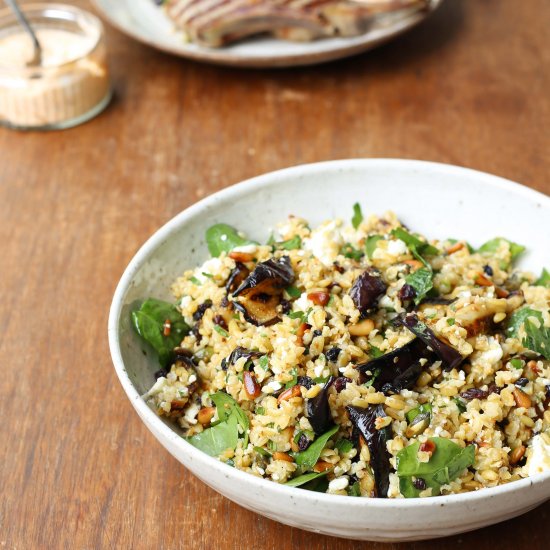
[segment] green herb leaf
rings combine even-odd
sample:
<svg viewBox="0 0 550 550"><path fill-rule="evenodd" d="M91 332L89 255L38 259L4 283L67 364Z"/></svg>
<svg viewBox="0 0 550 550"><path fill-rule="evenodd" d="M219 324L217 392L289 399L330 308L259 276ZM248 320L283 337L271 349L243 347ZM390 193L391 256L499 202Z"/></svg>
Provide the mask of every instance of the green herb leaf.
<svg viewBox="0 0 550 550"><path fill-rule="evenodd" d="M206 240L209 251L213 257L217 257L223 252L229 252L236 247L251 244L258 244L241 236L237 231L237 230L227 224L219 223L208 228L206 232Z"/></svg>
<svg viewBox="0 0 550 550"><path fill-rule="evenodd" d="M335 449L336 449L342 454L346 454L352 450L354 446L353 445L353 444L350 440L346 439L339 439L335 444Z"/></svg>
<svg viewBox="0 0 550 550"><path fill-rule="evenodd" d="M227 338L229 337L229 333L219 325L214 325L214 330L224 337Z"/></svg>
<svg viewBox="0 0 550 550"><path fill-rule="evenodd" d="M368 349L369 355L370 355L374 358L376 358L380 357L385 354L380 350L380 349L375 346L371 344L369 350Z"/></svg>
<svg viewBox="0 0 550 550"><path fill-rule="evenodd" d="M235 449L238 443L239 436L238 425L238 421L235 416L231 416L227 420L205 430L187 439L190 444L211 456L216 457L229 448Z"/></svg>
<svg viewBox="0 0 550 550"><path fill-rule="evenodd" d="M455 403L459 411L459 413L464 413L467 409L466 405L463 400L457 397L456 397L452 399Z"/></svg>
<svg viewBox="0 0 550 550"><path fill-rule="evenodd" d="M158 355L159 362L163 368L168 366L173 354L173 350L180 344L184 336L188 334L190 328L185 322L181 314L174 305L157 299L150 298L143 302L139 310L131 312L132 323L137 333L154 348ZM168 319L170 322L170 332L168 336L164 336L164 324Z"/></svg>
<svg viewBox="0 0 550 550"><path fill-rule="evenodd" d="M358 481L356 481L353 485L349 486L348 491L348 495L350 496L359 497L361 496L360 485Z"/></svg>
<svg viewBox="0 0 550 550"><path fill-rule="evenodd" d="M351 221L354 228L355 229L357 229L363 220L363 215L361 209L361 207L359 203L355 203L353 206L353 211L354 213Z"/></svg>
<svg viewBox="0 0 550 550"><path fill-rule="evenodd" d="M550 327L546 327L541 324L538 328L530 319L526 319L524 327L525 327L526 335L522 342L522 346L543 356L547 359L550 359Z"/></svg>
<svg viewBox="0 0 550 550"><path fill-rule="evenodd" d="M269 360L269 359L267 355L263 355L259 360L258 363L259 367L263 369L264 370L268 370Z"/></svg>
<svg viewBox="0 0 550 550"><path fill-rule="evenodd" d="M414 300L415 304L418 305L421 301L433 287L433 273L431 268L423 267L408 275L405 279L406 284L408 284L414 289L416 294Z"/></svg>
<svg viewBox="0 0 550 550"><path fill-rule="evenodd" d="M367 237L365 245L366 252L369 259L372 259L375 250L379 241L384 239L384 237L380 235L372 235Z"/></svg>
<svg viewBox="0 0 550 550"><path fill-rule="evenodd" d="M272 455L270 452L263 448L261 447L255 446L253 447L254 451L263 456L267 457L271 457Z"/></svg>
<svg viewBox="0 0 550 550"><path fill-rule="evenodd" d="M293 454L296 463L304 470L311 469L317 462L330 437L338 431L338 426L334 426L331 430L320 436L304 451Z"/></svg>
<svg viewBox="0 0 550 550"><path fill-rule="evenodd" d="M302 241L300 236L296 235L290 239L280 242L275 243L275 246L281 249L290 250L300 249L302 246Z"/></svg>
<svg viewBox="0 0 550 550"><path fill-rule="evenodd" d="M432 409L432 405L430 404L424 404L411 410L406 413L406 416L408 423L411 423L418 414L425 413L429 413L431 414Z"/></svg>
<svg viewBox="0 0 550 550"><path fill-rule="evenodd" d="M289 286L285 289L291 298L299 298L301 295L301 291L297 288L293 286Z"/></svg>
<svg viewBox="0 0 550 550"><path fill-rule="evenodd" d="M421 256L432 256L440 254L440 251L435 247L424 241L422 241L417 237L411 234L401 227L392 230L391 234L395 237L403 241L411 251L413 254L416 253Z"/></svg>
<svg viewBox="0 0 550 550"><path fill-rule="evenodd" d="M340 250L340 254L347 258L353 259L359 261L364 255L364 253L349 243L345 243Z"/></svg>
<svg viewBox="0 0 550 550"><path fill-rule="evenodd" d="M449 326L451 326L455 325L455 321L456 322L454 318L447 318L447 320L446 321Z"/></svg>
<svg viewBox="0 0 550 550"><path fill-rule="evenodd" d="M328 470L321 472L313 472L304 474L289 480L284 484L287 486L294 487L298 487L315 479L325 476L330 471Z"/></svg>
<svg viewBox="0 0 550 550"><path fill-rule="evenodd" d="M538 286L543 286L547 288L550 288L550 272L549 272L544 268L542 271L541 275L534 284Z"/></svg>
<svg viewBox="0 0 550 550"><path fill-rule="evenodd" d="M192 276L189 280L194 284L197 286L201 286L202 284L202 282L194 276Z"/></svg>
<svg viewBox="0 0 550 550"><path fill-rule="evenodd" d="M524 366L524 362L520 359L518 358L514 358L510 360L510 363L514 369L522 370Z"/></svg>
<svg viewBox="0 0 550 550"><path fill-rule="evenodd" d="M485 243L477 250L483 255L489 256L497 252L500 247L501 247L503 242L508 243L511 259L512 264L516 258L525 250L525 247L501 237L497 237ZM505 268L509 266L505 263L502 267Z"/></svg>
<svg viewBox="0 0 550 550"><path fill-rule="evenodd" d="M519 309L515 310L510 316L508 320L506 332L507 337L518 338L520 328L524 325L525 322L528 317L536 317L542 324L543 320L542 314L540 311L534 310L528 307L526 307Z"/></svg>
<svg viewBox="0 0 550 550"><path fill-rule="evenodd" d="M421 491L415 488L413 484L414 478L422 478L427 486L432 488L432 495L439 495L441 486L449 483L457 478L463 470L474 464L475 454L475 445L469 445L464 449L447 438L434 437L429 439L435 444L435 449L429 461L425 463L418 460L418 455L420 444L419 440L399 451L397 455L397 473L400 479L400 492L407 498L418 497Z"/></svg>

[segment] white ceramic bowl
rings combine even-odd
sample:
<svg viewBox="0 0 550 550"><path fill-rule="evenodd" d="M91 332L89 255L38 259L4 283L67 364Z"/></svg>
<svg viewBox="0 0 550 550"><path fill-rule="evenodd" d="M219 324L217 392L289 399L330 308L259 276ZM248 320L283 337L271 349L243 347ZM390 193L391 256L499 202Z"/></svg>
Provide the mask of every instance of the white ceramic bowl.
<svg viewBox="0 0 550 550"><path fill-rule="evenodd" d="M430 237L461 237L477 245L494 236L505 236L528 246L529 251L522 260L523 265L537 272L545 265L550 266L547 237L550 232L550 198L520 185L494 176L458 167L418 161L383 159L339 161L300 166L264 175L226 189L203 200L181 213L154 234L137 253L124 273L115 293L109 319L109 341L116 372L131 402L146 425L166 449L200 479L217 491L244 507L275 520L300 528L331 535L363 540L398 541L434 538L471 530L510 518L530 510L550 497L550 472L502 486L473 493L422 499L366 499L322 494L276 484L239 471L208 456L184 441L175 426L157 416L140 397L154 382L153 372L158 369L155 357L143 356L141 343L130 327L129 314L134 302L149 296L169 300L169 284L186 269L202 263L208 256L203 234L208 226L221 221L234 225L259 241L266 240L274 224L292 213L306 218L314 225L328 218L350 216L353 202L360 201L364 213L380 213L392 208L409 227Z"/></svg>

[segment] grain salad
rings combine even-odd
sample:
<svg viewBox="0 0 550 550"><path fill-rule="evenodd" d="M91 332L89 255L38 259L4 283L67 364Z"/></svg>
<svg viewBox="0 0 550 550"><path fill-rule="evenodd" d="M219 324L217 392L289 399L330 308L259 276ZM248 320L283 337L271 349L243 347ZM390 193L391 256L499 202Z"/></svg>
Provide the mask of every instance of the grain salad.
<svg viewBox="0 0 550 550"><path fill-rule="evenodd" d="M186 272L173 283L174 304L148 298L131 315L136 332L156 350L161 367L144 399L159 415L172 418L190 444L239 470L286 485L333 494L359 497L406 498L462 493L495 486L550 470L550 275L545 269L539 278L515 266L525 247L499 236L475 248L465 241L448 239L429 241L401 223L394 213L364 217L357 203L350 221L331 219L312 229L306 220L293 216L282 222L265 245L223 223L208 228L206 239L211 257L198 267Z"/></svg>

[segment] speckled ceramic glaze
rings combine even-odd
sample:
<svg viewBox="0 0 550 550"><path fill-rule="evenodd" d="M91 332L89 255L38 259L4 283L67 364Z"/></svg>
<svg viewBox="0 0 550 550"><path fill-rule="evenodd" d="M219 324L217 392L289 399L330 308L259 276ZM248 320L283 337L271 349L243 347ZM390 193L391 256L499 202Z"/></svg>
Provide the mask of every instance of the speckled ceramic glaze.
<svg viewBox="0 0 550 550"><path fill-rule="evenodd" d="M153 373L159 368L155 357L142 354L143 347L130 326L130 312L135 302L149 296L168 300L170 283L186 269L204 262L209 257L203 235L207 227L218 222L228 222L258 241L266 241L274 224L292 214L306 217L313 226L330 217L350 217L353 203L359 201L365 214L394 210L406 225L430 238L459 237L477 245L498 234L529 246L521 264L536 272L550 264L547 237L550 232L550 198L520 185L494 176L458 167L417 161L384 159L338 161L301 166L264 175L226 189L203 200L181 213L154 234L137 253L124 273L115 293L109 318L109 341L116 372L131 402L148 428L169 452L205 483L240 505L282 523L325 534L362 540L399 541L434 538L475 529L519 515L550 498L550 472L499 487L466 494L420 499L365 499L323 494L279 485L239 471L208 456L185 442L175 426L157 416L140 397L154 382Z"/></svg>

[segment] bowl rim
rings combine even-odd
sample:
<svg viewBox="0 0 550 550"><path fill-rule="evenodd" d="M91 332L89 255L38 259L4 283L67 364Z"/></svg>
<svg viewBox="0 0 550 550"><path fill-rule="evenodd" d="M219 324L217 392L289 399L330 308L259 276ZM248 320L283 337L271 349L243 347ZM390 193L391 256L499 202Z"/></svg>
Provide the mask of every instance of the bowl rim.
<svg viewBox="0 0 550 550"><path fill-rule="evenodd" d="M279 180L333 170L342 172L360 170L371 167L406 168L416 171L435 172L475 177L480 183L509 191L539 202L550 209L550 197L538 191L499 176L459 166L429 161L391 158L356 158L303 164L266 173L227 187L204 198L185 209L159 228L138 250L126 268L116 288L110 309L108 323L108 335L111 357L119 380L130 401L148 428L181 449L191 460L195 460L215 469L227 478L233 478L236 482L254 486L260 490L271 491L288 498L302 498L335 506L345 504L357 508L373 508L382 510L394 508L405 509L424 507L473 504L488 499L517 492L550 481L550 470L502 485L473 492L424 498L351 498L347 496L313 492L276 483L236 469L201 451L188 443L162 420L145 402L132 383L126 370L120 349L118 331L124 297L135 275L155 249L168 239L172 232L185 224L188 219L217 203L237 199L251 190L276 185Z"/></svg>

